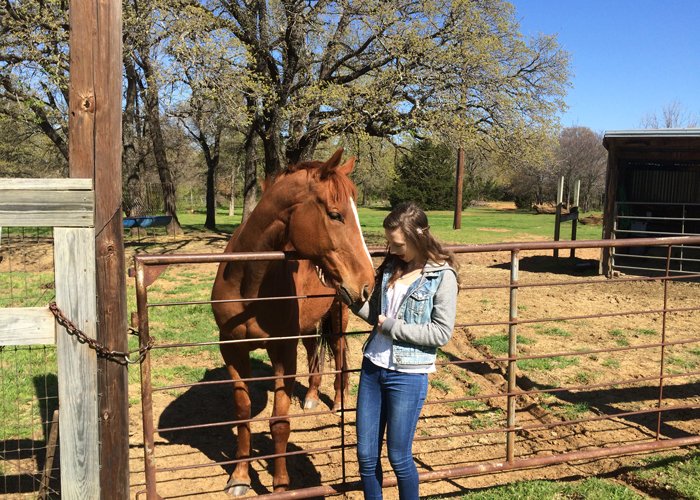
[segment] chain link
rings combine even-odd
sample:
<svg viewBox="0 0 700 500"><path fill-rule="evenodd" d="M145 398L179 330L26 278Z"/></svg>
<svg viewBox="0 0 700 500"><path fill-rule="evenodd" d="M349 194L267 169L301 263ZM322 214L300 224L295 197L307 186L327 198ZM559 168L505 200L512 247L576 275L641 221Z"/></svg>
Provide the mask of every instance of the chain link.
<svg viewBox="0 0 700 500"><path fill-rule="evenodd" d="M49 308L55 317L57 322L66 329L67 333L75 337L77 341L83 344L87 344L90 348L96 351L98 357L104 358L115 362L122 365L139 364L143 362L147 353L154 346L154 339L150 337L146 345L136 350L125 352L112 350L108 349L99 343L94 339L88 336L77 327L72 321L67 318L54 301L49 304ZM138 335L138 333L134 328L129 328L129 333ZM133 360L129 357L135 353L138 353L138 357Z"/></svg>

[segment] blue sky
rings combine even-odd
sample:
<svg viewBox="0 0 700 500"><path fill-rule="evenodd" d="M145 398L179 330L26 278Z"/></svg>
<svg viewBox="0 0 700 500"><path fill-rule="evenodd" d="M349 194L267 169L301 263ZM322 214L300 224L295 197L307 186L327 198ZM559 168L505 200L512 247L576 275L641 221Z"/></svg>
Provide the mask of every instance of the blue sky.
<svg viewBox="0 0 700 500"><path fill-rule="evenodd" d="M515 16L524 35L555 34L561 46L570 53L573 86L566 97L569 110L560 117L563 126L585 126L597 131L638 128L645 115L655 112L659 117L663 107L677 101L687 113L700 118L700 0L510 0L516 9Z"/></svg>

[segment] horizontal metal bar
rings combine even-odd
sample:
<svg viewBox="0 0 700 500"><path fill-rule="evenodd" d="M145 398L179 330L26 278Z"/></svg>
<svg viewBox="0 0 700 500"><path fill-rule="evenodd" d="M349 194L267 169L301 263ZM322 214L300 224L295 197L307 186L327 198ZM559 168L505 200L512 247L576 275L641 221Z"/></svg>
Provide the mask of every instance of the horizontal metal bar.
<svg viewBox="0 0 700 500"><path fill-rule="evenodd" d="M570 452L556 455L538 456L530 458L518 459L509 462L505 461L482 463L423 472L419 473L420 482L449 479L455 477L480 475L543 466L589 459L595 459L610 456L624 455L700 444L700 436L687 437L618 446L607 448L600 448ZM355 491L361 489L361 483L357 481L334 485L318 486L284 492L261 495L255 497L261 500L281 500L311 498L325 496L337 495L350 491ZM383 487L395 486L397 482L395 477L388 477L383 480Z"/></svg>
<svg viewBox="0 0 700 500"><path fill-rule="evenodd" d="M655 268L650 268L630 266L626 266L622 265L614 264L612 269L622 269L637 270L652 271L665 272L665 269ZM696 277L697 273L693 271L676 270L670 269L669 272L672 273L678 273L691 275L691 277Z"/></svg>
<svg viewBox="0 0 700 500"><path fill-rule="evenodd" d="M336 297L336 293L328 293L330 294L316 295L306 295L286 296L264 297L229 299L208 300L194 301L167 302L155 303L147 303L148 307L176 306L191 305L205 305L219 303L248 303L269 301L292 300L324 298Z"/></svg>
<svg viewBox="0 0 700 500"><path fill-rule="evenodd" d="M674 235L678 236L681 233L675 232L653 231L637 229L638 230L628 230L617 229L613 230L614 234L622 233L620 234L647 234L670 235ZM700 236L700 233L682 233L683 234L690 236ZM635 246L651 246L648 244L639 244ZM633 238L636 239L645 239L643 238ZM620 246L618 245L612 245L615 246ZM619 241L618 239L614 241Z"/></svg>
<svg viewBox="0 0 700 500"><path fill-rule="evenodd" d="M281 420L321 416L332 414L335 415L337 411L330 410L311 412L306 411L303 413L293 414L277 417L255 417L246 419L234 420L219 422L215 422L204 424L198 424L186 426L182 426L161 428L155 428L154 432L162 434L169 432L204 429L206 428L234 426L245 424L260 422L271 422ZM357 410L354 408L346 408L343 410L347 412Z"/></svg>
<svg viewBox="0 0 700 500"><path fill-rule="evenodd" d="M468 327L496 326L500 325L521 324L527 324L543 322L555 322L573 320L610 317L629 316L648 314L652 314L686 312L700 310L700 306L696 307L682 308L655 309L651 310L624 311L615 313L603 313L586 315L543 318L524 320L519 319L511 321L472 323L462 323L454 326L463 328Z"/></svg>
<svg viewBox="0 0 700 500"><path fill-rule="evenodd" d="M700 218L671 217L664 217L642 216L628 216L618 215L614 218L619 219L644 220L649 220L672 221L700 221Z"/></svg>
<svg viewBox="0 0 700 500"><path fill-rule="evenodd" d="M642 246L659 246L693 244L700 244L700 235L688 235L663 238L632 238L609 240L542 241L538 242L513 242L473 245L446 245L445 248L456 253L482 253L521 250L535 250L585 248L600 248ZM134 261L146 266L157 265L209 263L244 261L268 261L295 260L304 259L296 252L242 252L238 253L208 254L152 255L141 254L134 256ZM369 252L374 256L379 257L385 255L385 249L374 247Z"/></svg>
<svg viewBox="0 0 700 500"><path fill-rule="evenodd" d="M673 206L677 206L679 207L684 206L688 206L692 207L699 206L700 208L700 204L696 203L681 203L675 202L671 203L663 202L642 202L620 201L616 201L616 204L621 205L654 205Z"/></svg>
<svg viewBox="0 0 700 500"><path fill-rule="evenodd" d="M700 259L695 259L684 257L670 257L670 258L659 256L643 255L627 254L623 254L613 253L612 255L615 257L628 258L626 257L632 258L645 259L660 260L664 261L669 260L673 261L690 262L700 262Z"/></svg>

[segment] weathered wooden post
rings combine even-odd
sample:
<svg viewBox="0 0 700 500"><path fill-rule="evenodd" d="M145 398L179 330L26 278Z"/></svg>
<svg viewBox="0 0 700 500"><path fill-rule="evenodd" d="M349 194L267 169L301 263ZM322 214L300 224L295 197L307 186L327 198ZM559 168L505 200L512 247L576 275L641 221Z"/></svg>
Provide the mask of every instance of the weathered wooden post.
<svg viewBox="0 0 700 500"><path fill-rule="evenodd" d="M69 100L69 165L71 178L94 178L95 214L93 238L96 267L97 325L97 341L109 349L127 351L127 337L125 275L121 205L122 186L121 177L121 95L122 69L122 17L121 2L114 0L70 0L70 77ZM100 470L99 475L101 498L127 499L129 495L128 444L128 407L127 370L125 366L103 359L98 359Z"/></svg>
<svg viewBox="0 0 700 500"><path fill-rule="evenodd" d="M559 241L560 237L560 229L562 209L563 201L563 197L564 177L562 176L558 184L557 195L557 200L555 216L554 241ZM559 251L556 247L553 251L553 257L558 258Z"/></svg>
<svg viewBox="0 0 700 500"><path fill-rule="evenodd" d="M454 214L453 229L461 229L461 221L463 198L463 189L464 167L464 151L461 146L458 150L457 166L456 171L456 181Z"/></svg>
<svg viewBox="0 0 700 500"><path fill-rule="evenodd" d="M571 207L570 212L572 224L571 237L571 241L575 241L577 236L577 224L579 212L579 203L580 187L581 181L577 179L575 186L573 206ZM573 246L570 251L570 258L575 258L575 249Z"/></svg>

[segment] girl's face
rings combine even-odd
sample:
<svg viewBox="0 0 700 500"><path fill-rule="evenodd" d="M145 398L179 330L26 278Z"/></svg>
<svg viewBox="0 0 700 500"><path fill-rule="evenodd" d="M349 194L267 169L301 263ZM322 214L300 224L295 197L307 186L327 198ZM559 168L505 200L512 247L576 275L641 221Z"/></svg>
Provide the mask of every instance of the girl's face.
<svg viewBox="0 0 700 500"><path fill-rule="evenodd" d="M387 240L389 248L389 253L390 253L400 258L407 263L411 263L416 258L418 253L416 247L409 241L407 241L403 232L399 227L393 230L385 229L385 236Z"/></svg>

